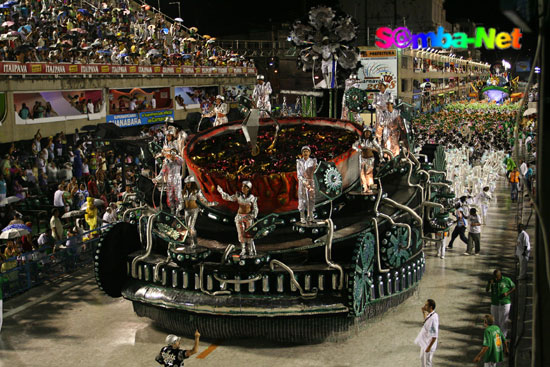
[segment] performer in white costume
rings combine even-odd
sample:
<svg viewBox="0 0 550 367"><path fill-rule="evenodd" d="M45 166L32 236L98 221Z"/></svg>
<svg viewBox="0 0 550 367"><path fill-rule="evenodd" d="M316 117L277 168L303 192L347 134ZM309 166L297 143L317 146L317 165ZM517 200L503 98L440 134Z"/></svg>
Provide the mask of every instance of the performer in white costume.
<svg viewBox="0 0 550 367"><path fill-rule="evenodd" d="M359 158L360 176L363 194L373 194L371 187L374 182L374 168L375 160L374 151L377 151L381 160L383 160L382 149L374 137L371 129L365 129L363 132L363 137L358 140L353 146L354 149L361 152Z"/></svg>
<svg viewBox="0 0 550 367"><path fill-rule="evenodd" d="M314 222L315 198L315 189L316 191L314 176L315 171L317 167L317 160L310 157L311 153L311 148L308 146L303 146L301 150L302 158L297 159L298 198L298 209L300 213L300 219L301 223L306 223L306 210L307 212L307 222Z"/></svg>
<svg viewBox="0 0 550 367"><path fill-rule="evenodd" d="M265 82L263 75L257 75L257 83L252 94L252 98L257 108L261 110L260 114L260 118L268 117L268 113L264 112L266 111L270 113L271 109L270 97L272 90L270 82Z"/></svg>
<svg viewBox="0 0 550 367"><path fill-rule="evenodd" d="M243 181L241 190L233 195L226 194L220 186L216 187L224 200L229 201L238 202L239 208L235 220L238 235L238 239L241 245L241 256L255 256L256 252L254 240L251 234L246 232L253 224L258 214L257 197L251 194L252 184L250 181Z"/></svg>

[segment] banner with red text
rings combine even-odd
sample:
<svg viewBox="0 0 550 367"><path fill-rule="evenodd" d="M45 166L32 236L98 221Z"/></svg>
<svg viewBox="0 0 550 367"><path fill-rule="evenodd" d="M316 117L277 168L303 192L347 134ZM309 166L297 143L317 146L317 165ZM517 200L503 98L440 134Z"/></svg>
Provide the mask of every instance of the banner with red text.
<svg viewBox="0 0 550 367"><path fill-rule="evenodd" d="M7 62L0 62L0 75L4 74L9 75L63 75L96 74L131 75L204 75L208 76L217 75L255 75L257 72L255 68L241 67L225 67L183 66L166 66L122 65L100 64L71 64L29 63Z"/></svg>

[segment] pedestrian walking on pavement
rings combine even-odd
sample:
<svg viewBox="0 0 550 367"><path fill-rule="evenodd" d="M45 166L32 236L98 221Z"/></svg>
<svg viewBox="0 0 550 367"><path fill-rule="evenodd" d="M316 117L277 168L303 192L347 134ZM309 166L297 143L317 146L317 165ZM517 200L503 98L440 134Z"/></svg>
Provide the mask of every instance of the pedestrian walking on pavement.
<svg viewBox="0 0 550 367"><path fill-rule="evenodd" d="M505 337L507 336L507 323L509 316L511 304L511 299L510 294L515 291L515 285L511 279L502 275L500 269L494 270L492 279L487 283L486 292L491 292L491 315L493 316L494 322L502 331Z"/></svg>
<svg viewBox="0 0 550 367"><path fill-rule="evenodd" d="M429 298L421 309L424 320L423 325L418 335L415 340L415 344L420 345L420 359L422 367L431 367L432 365L433 355L437 347L437 343L439 324L439 316L435 311L436 305L435 301Z"/></svg>
<svg viewBox="0 0 550 367"><path fill-rule="evenodd" d="M479 217L475 208L470 209L469 222L468 244L467 249L464 255L479 255L480 251L480 245L481 225L481 221ZM475 254L474 251L474 244L475 246Z"/></svg>
<svg viewBox="0 0 550 367"><path fill-rule="evenodd" d="M504 358L504 352L508 355L508 350L505 337L500 329L496 324L495 326L493 316L489 315L485 315L484 320L484 326L485 328L483 340L483 345L482 349L474 359L473 363L478 363L483 360L484 364L484 367L497 367L502 365L501 363Z"/></svg>
<svg viewBox="0 0 550 367"><path fill-rule="evenodd" d="M467 213L465 216L464 208L460 204L456 204L455 209L456 225L452 233L450 243L449 241L448 249L452 249L454 241L458 236L467 246L468 240L465 234L467 226L467 219L466 221Z"/></svg>
<svg viewBox="0 0 550 367"><path fill-rule="evenodd" d="M520 174L517 167L514 167L509 177L509 181L511 185L511 198L512 202L516 202L518 197L519 183L519 176Z"/></svg>
<svg viewBox="0 0 550 367"><path fill-rule="evenodd" d="M530 239L528 234L525 230L525 225L520 223L518 226L518 236L515 254L517 256L519 263L519 275L518 280L526 279L527 275L527 271L528 263L529 258L531 249L530 243Z"/></svg>

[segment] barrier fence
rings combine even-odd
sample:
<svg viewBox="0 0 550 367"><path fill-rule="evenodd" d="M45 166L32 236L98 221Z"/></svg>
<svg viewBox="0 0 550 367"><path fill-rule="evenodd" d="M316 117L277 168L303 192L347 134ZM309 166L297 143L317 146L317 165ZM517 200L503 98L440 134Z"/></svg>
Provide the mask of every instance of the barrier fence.
<svg viewBox="0 0 550 367"><path fill-rule="evenodd" d="M29 252L4 260L2 265L7 270L0 274L5 281L2 285L3 293L3 298L10 298L17 294L22 293L35 286L41 284L47 280L52 280L64 274L72 272L82 266L92 263L99 237L92 238L85 241L83 239L89 235L95 233L101 233L102 230L109 228L113 224L108 224L99 228L74 236L77 238L76 243L68 247L64 246L69 238L55 242L53 246L49 245L44 246L35 251ZM56 250L52 251L55 246Z"/></svg>

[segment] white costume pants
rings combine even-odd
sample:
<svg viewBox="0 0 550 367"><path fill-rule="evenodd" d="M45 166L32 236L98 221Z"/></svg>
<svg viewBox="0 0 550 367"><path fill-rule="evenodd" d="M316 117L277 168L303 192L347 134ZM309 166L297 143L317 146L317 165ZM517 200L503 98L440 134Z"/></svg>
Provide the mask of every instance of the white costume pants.
<svg viewBox="0 0 550 367"><path fill-rule="evenodd" d="M529 257L527 256L518 256L519 264L519 279L522 279L526 277L527 273L528 265L528 261Z"/></svg>
<svg viewBox="0 0 550 367"><path fill-rule="evenodd" d="M432 367L432 361L434 352L432 351L431 351L427 353L425 352L425 348L421 348L420 351L420 356L421 366L424 367Z"/></svg>
<svg viewBox="0 0 550 367"><path fill-rule="evenodd" d="M0 333L1 331L3 320L3 301L4 300L0 299Z"/></svg>
<svg viewBox="0 0 550 367"><path fill-rule="evenodd" d="M494 318L495 323L501 330L505 338L507 337L507 321L509 316L511 304L505 304L503 305L491 305L491 314Z"/></svg>

